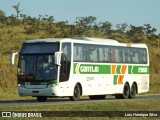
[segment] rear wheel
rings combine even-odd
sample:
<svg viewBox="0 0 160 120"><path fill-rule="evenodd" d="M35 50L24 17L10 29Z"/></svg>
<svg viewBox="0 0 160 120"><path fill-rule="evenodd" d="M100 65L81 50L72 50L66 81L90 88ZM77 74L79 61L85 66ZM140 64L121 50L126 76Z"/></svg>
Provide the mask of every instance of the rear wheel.
<svg viewBox="0 0 160 120"><path fill-rule="evenodd" d="M92 100L105 99L106 95L92 95L94 96L90 96L88 97Z"/></svg>
<svg viewBox="0 0 160 120"><path fill-rule="evenodd" d="M130 88L128 84L126 82L123 89L122 99L128 99L129 97L130 92Z"/></svg>
<svg viewBox="0 0 160 120"><path fill-rule="evenodd" d="M73 96L70 96L70 100L72 101L76 101L80 99L81 91L80 85L78 84L76 84L76 85L73 92Z"/></svg>
<svg viewBox="0 0 160 120"><path fill-rule="evenodd" d="M46 102L47 98L48 97L42 96L38 96L37 98L38 102Z"/></svg>
<svg viewBox="0 0 160 120"><path fill-rule="evenodd" d="M128 99L130 94L130 88L128 83L125 83L123 90L123 94L115 94L115 98L120 99Z"/></svg>
<svg viewBox="0 0 160 120"><path fill-rule="evenodd" d="M129 93L129 98L132 98L130 99L135 98L137 90L137 88L134 82L131 87L130 94Z"/></svg>

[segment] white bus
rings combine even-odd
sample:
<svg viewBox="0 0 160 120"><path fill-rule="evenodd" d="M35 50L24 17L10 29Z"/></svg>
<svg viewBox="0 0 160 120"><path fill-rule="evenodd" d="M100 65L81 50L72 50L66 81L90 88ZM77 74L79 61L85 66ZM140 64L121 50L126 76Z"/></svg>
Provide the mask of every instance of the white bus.
<svg viewBox="0 0 160 120"><path fill-rule="evenodd" d="M80 99L80 96L89 96L90 99L105 99L106 95L109 94L115 95L116 99L123 99L134 98L137 93L149 92L149 58L148 49L145 44L132 44L120 43L114 40L109 39L93 38L51 38L49 39L45 39L29 40L24 43L19 53L18 68L18 73L17 77L18 83L18 90L19 96L30 96L37 97L37 101L44 102L50 97L69 97L73 101ZM17 53L12 54L11 63L13 66L15 56Z"/></svg>

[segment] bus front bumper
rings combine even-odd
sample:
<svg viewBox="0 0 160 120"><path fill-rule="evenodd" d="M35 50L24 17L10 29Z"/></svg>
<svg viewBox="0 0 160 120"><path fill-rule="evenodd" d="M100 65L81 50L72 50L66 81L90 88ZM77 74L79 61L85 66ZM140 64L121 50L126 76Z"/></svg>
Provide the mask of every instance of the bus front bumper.
<svg viewBox="0 0 160 120"><path fill-rule="evenodd" d="M39 87L39 89L35 88L37 89L32 88L18 87L18 92L19 96L46 96L50 97L55 96L61 96L61 89L60 91L58 87L48 87L40 89Z"/></svg>

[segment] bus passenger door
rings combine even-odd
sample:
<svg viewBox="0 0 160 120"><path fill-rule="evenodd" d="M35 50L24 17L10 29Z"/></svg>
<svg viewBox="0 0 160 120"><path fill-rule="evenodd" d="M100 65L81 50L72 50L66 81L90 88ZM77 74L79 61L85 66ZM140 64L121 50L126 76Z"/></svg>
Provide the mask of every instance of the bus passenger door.
<svg viewBox="0 0 160 120"><path fill-rule="evenodd" d="M71 43L63 43L62 46L62 51L63 53L61 55L61 59L60 74L60 78L59 82L61 82L68 81L70 72L71 58Z"/></svg>

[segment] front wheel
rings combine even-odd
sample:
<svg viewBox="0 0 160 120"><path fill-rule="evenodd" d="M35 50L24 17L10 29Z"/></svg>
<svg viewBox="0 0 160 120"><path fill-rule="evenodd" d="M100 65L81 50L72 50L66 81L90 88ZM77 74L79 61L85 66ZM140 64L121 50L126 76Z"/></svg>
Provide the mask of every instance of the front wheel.
<svg viewBox="0 0 160 120"><path fill-rule="evenodd" d="M42 96L38 96L37 98L38 102L46 102L47 101L47 97Z"/></svg>
<svg viewBox="0 0 160 120"><path fill-rule="evenodd" d="M80 85L78 84L76 84L76 85L73 92L73 96L70 96L70 100L72 101L76 101L80 99L81 91Z"/></svg>

